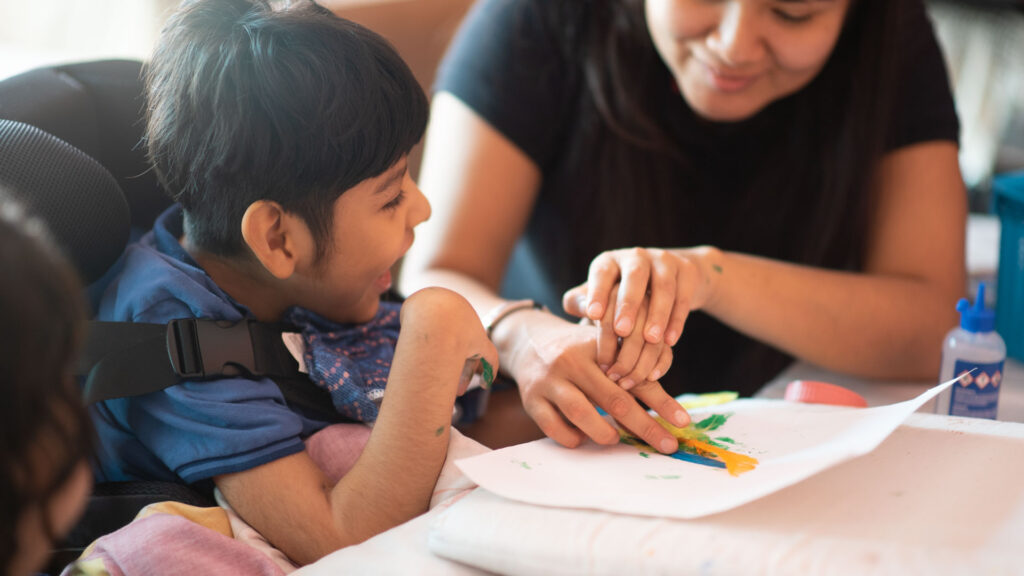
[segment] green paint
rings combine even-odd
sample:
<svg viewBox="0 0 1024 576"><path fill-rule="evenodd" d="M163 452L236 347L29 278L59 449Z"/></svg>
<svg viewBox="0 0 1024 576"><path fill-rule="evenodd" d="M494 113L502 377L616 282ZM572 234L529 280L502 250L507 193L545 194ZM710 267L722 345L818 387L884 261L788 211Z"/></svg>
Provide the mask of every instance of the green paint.
<svg viewBox="0 0 1024 576"><path fill-rule="evenodd" d="M533 469L525 462L520 462L521 466L525 469L529 470Z"/></svg>
<svg viewBox="0 0 1024 576"><path fill-rule="evenodd" d="M729 413L713 414L698 422L693 423L682 429L675 429L674 433L681 439L678 451L697 456L705 456L696 449L684 443L682 439L696 440L720 448L728 450L738 443L730 437L711 438L707 432L714 431L726 423L733 414ZM653 448L621 427L619 433L621 442L641 449L640 456L646 458L651 458L645 450L653 450Z"/></svg>
<svg viewBox="0 0 1024 576"><path fill-rule="evenodd" d="M726 423L731 414L714 414L694 425L694 428L698 430L705 430L709 431L714 430Z"/></svg>
<svg viewBox="0 0 1024 576"><path fill-rule="evenodd" d="M489 389L493 383L495 378L493 367L485 358L479 358L482 365L482 369L483 389Z"/></svg>
<svg viewBox="0 0 1024 576"><path fill-rule="evenodd" d="M443 434L444 430L444 426L440 426L435 432L435 436L439 436Z"/></svg>
<svg viewBox="0 0 1024 576"><path fill-rule="evenodd" d="M648 474L644 476L646 479L657 480L658 478L657 476Z"/></svg>
<svg viewBox="0 0 1024 576"><path fill-rule="evenodd" d="M721 266L717 265L712 265L713 270L719 274L721 274L723 273L723 269Z"/></svg>
<svg viewBox="0 0 1024 576"><path fill-rule="evenodd" d="M678 479L681 477L678 475L662 475L661 478L664 479Z"/></svg>

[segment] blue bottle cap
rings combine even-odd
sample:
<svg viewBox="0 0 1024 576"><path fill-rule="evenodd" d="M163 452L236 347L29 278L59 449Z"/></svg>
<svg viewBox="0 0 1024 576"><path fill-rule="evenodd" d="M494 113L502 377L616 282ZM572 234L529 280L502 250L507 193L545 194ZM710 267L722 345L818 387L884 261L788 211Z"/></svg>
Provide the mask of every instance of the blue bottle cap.
<svg viewBox="0 0 1024 576"><path fill-rule="evenodd" d="M956 309L960 314L960 324L961 328L967 331L975 333L984 332L989 332L995 330L995 314L993 310L986 308L984 303L986 287L984 283L980 283L978 289L977 297L974 306L971 306L967 298L961 298L957 304Z"/></svg>

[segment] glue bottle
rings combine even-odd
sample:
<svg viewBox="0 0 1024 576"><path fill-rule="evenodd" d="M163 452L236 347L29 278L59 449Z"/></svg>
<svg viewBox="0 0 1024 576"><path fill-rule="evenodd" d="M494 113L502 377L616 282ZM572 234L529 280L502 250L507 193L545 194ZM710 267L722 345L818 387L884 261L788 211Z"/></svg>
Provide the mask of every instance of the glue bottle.
<svg viewBox="0 0 1024 576"><path fill-rule="evenodd" d="M960 416L996 419L1007 345L995 329L995 312L985 307L985 283L979 285L974 307L964 298L959 300L955 309L960 313L960 327L953 329L948 333L944 342L940 375L940 382L947 381L959 375L959 380L940 394L936 404L936 413Z"/></svg>

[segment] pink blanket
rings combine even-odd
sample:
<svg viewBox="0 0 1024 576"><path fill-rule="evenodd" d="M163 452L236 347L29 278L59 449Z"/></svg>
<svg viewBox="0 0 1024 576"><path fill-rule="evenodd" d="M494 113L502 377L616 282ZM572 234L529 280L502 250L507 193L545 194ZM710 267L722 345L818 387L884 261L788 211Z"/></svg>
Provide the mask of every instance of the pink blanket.
<svg viewBox="0 0 1024 576"><path fill-rule="evenodd" d="M283 554L273 548L229 509L220 511L224 531L231 532L232 537L176 513L156 512L145 514L121 529L97 540L82 559L93 565L99 559L111 576L203 574L212 576L245 574L282 576L296 568ZM370 428L361 424L339 424L325 428L307 440L307 452L332 482L336 482L351 469L369 438ZM67 576L73 572L69 566L62 574Z"/></svg>

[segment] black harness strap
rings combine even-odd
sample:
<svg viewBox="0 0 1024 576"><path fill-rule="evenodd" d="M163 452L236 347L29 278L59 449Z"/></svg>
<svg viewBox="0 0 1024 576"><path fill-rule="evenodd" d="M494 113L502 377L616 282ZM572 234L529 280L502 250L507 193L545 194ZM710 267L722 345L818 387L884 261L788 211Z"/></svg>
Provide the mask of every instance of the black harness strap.
<svg viewBox="0 0 1024 576"><path fill-rule="evenodd" d="M85 402L89 404L117 398L141 395L161 390L185 381L208 380L228 377L269 378L275 381L289 405L307 414L328 421L339 422L348 420L337 413L327 392L311 383L307 376L299 372L297 363L281 339L282 332L298 332L295 327L244 320L237 323L204 319L185 318L174 320L167 324L155 324L91 321L85 349L77 365L77 375L87 375L84 391Z"/></svg>

